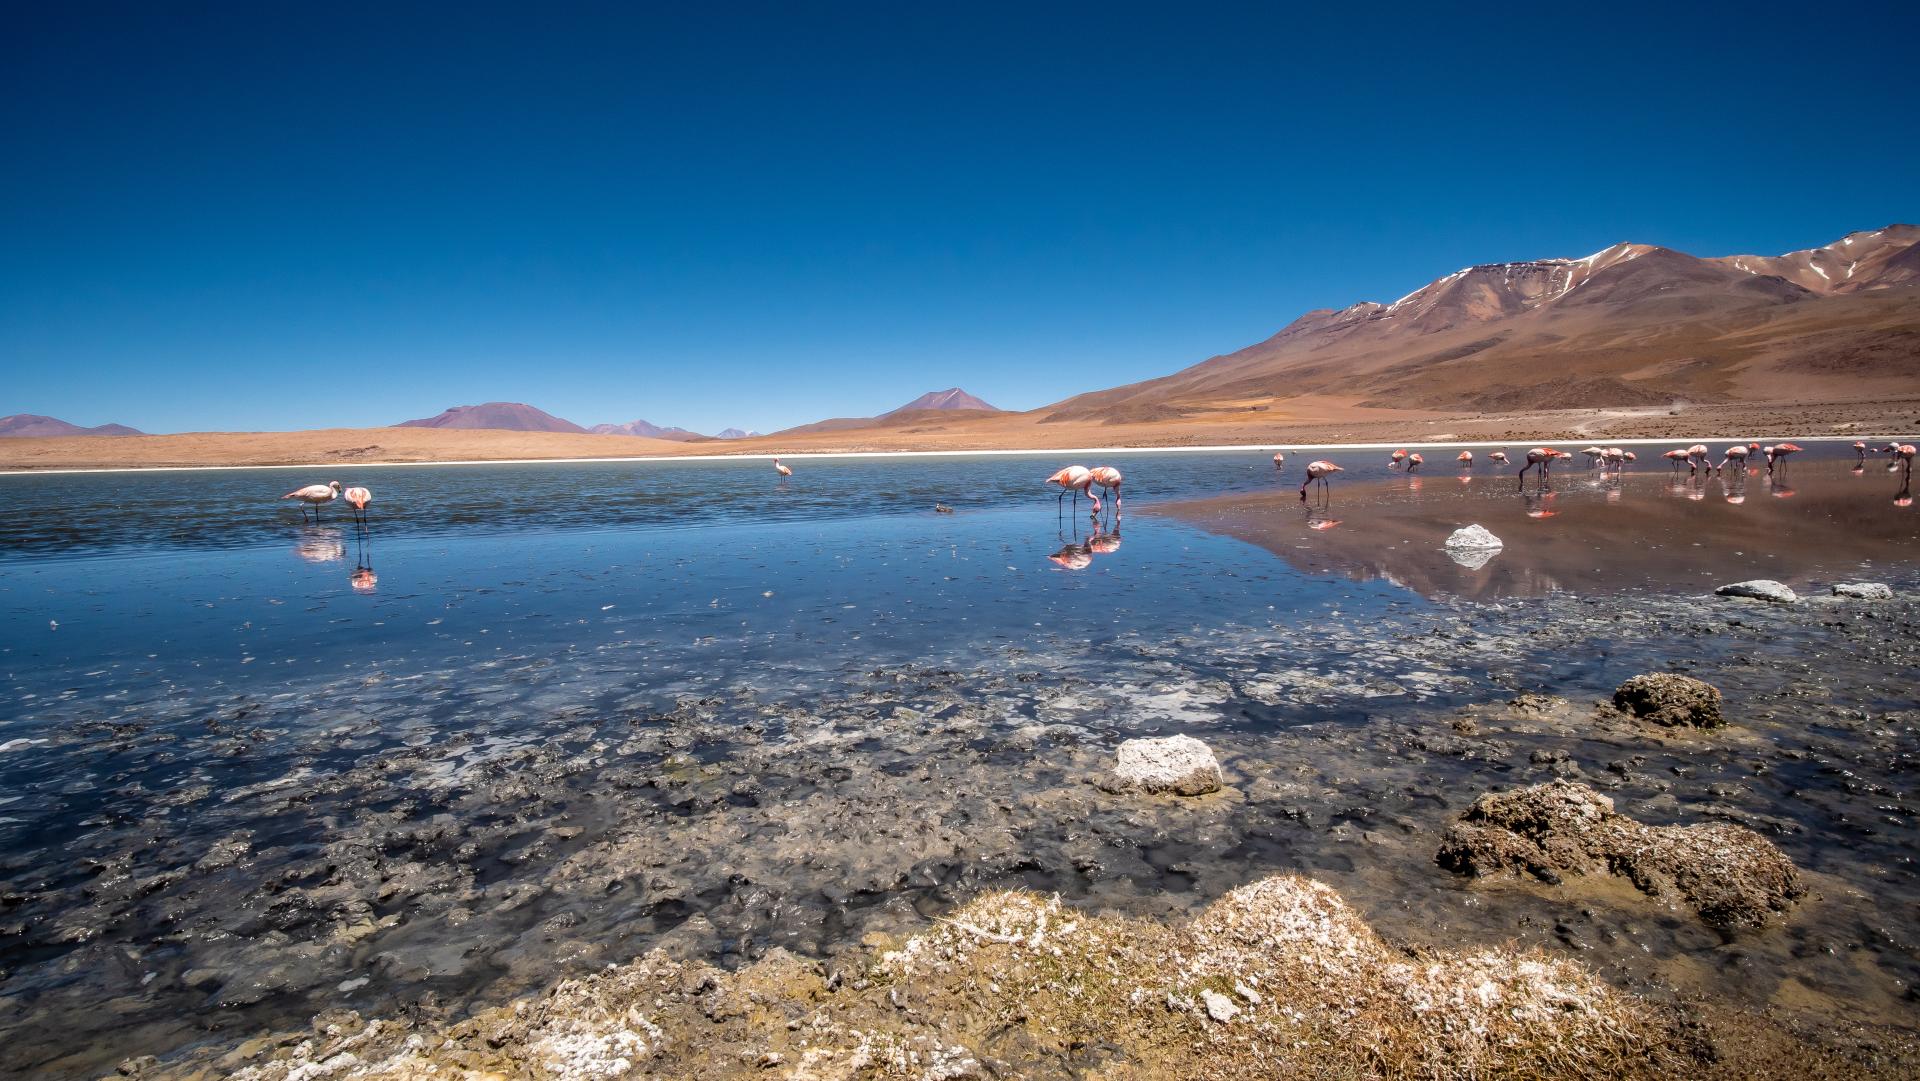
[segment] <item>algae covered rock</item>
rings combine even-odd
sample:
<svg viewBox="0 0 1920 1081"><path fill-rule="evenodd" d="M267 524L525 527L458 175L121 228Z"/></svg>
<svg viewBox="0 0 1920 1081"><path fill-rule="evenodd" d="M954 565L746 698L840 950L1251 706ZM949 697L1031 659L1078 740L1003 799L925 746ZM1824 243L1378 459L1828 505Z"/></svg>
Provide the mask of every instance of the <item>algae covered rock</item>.
<svg viewBox="0 0 1920 1081"><path fill-rule="evenodd" d="M1121 788L1134 788L1153 793L1169 792L1187 797L1218 791L1222 785L1222 773L1218 762L1211 750L1199 740L1184 734L1161 738L1139 738L1125 741L1118 747L1115 774Z"/></svg>
<svg viewBox="0 0 1920 1081"><path fill-rule="evenodd" d="M1558 780L1529 788L1482 795L1447 832L1435 859L1445 868L1478 876L1522 872L1553 885L1565 875L1620 874L1648 896L1687 903L1707 924L1723 930L1758 927L1774 915L1789 910L1805 892L1797 869L1772 843L1750 829L1726 824L1647 826L1616 812L1612 800L1587 786Z"/></svg>
<svg viewBox="0 0 1920 1081"><path fill-rule="evenodd" d="M1721 693L1713 685L1692 677L1670 673L1649 673L1636 676L1621 684L1614 693L1613 702L1616 707L1638 718L1669 727L1687 726L1709 728L1724 724Z"/></svg>

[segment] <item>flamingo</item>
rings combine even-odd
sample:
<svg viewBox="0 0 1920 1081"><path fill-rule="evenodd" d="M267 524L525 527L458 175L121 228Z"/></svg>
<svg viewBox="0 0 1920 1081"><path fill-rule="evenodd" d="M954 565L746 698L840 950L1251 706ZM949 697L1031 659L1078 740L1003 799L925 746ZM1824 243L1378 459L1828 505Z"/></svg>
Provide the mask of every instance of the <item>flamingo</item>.
<svg viewBox="0 0 1920 1081"><path fill-rule="evenodd" d="M299 499L303 504L302 511L304 520L306 506L313 507L315 518L318 522L320 508L335 499L342 489L339 481L331 481L326 484L313 484L295 490L285 494L282 499Z"/></svg>
<svg viewBox="0 0 1920 1081"><path fill-rule="evenodd" d="M1497 450L1489 453L1489 460L1497 465L1504 465L1509 464L1508 457L1504 450Z"/></svg>
<svg viewBox="0 0 1920 1081"><path fill-rule="evenodd" d="M1408 456L1408 452L1404 449L1399 449L1392 452L1390 459L1389 467L1394 468L1399 467L1405 460Z"/></svg>
<svg viewBox="0 0 1920 1081"><path fill-rule="evenodd" d="M1276 451L1272 459L1274 465L1276 469L1284 467L1285 460L1285 456L1284 452Z"/></svg>
<svg viewBox="0 0 1920 1081"><path fill-rule="evenodd" d="M355 486L345 489L343 496L344 500L352 507L356 520L364 522L367 508L372 498L370 490L364 487Z"/></svg>
<svg viewBox="0 0 1920 1081"><path fill-rule="evenodd" d="M1588 457L1590 469L1607 457L1608 450L1597 446L1589 446L1580 452Z"/></svg>
<svg viewBox="0 0 1920 1081"><path fill-rule="evenodd" d="M1867 444L1863 441L1855 441L1851 446L1856 452L1857 463L1863 464L1865 456L1869 448Z"/></svg>
<svg viewBox="0 0 1920 1081"><path fill-rule="evenodd" d="M1784 442L1769 448L1768 461L1769 472L1773 470L1776 464L1789 455L1800 452L1803 448L1796 444L1789 442Z"/></svg>
<svg viewBox="0 0 1920 1081"><path fill-rule="evenodd" d="M1696 473L1704 467L1711 471L1709 449L1703 444L1695 444L1687 449L1687 458L1689 465L1690 476Z"/></svg>
<svg viewBox="0 0 1920 1081"><path fill-rule="evenodd" d="M1456 458L1457 463L1464 467L1470 468L1473 464L1474 458L1470 451L1463 450Z"/></svg>
<svg viewBox="0 0 1920 1081"><path fill-rule="evenodd" d="M1890 444L1893 448L1890 452L1904 464L1906 474L1910 479L1913 466L1913 461L1916 455L1916 446L1912 444L1903 444L1896 446Z"/></svg>
<svg viewBox="0 0 1920 1081"><path fill-rule="evenodd" d="M777 474L782 477L790 477L793 471L788 467L781 463L780 458L776 457L772 459L772 463Z"/></svg>
<svg viewBox="0 0 1920 1081"><path fill-rule="evenodd" d="M1091 471L1084 467L1075 465L1066 467L1047 478L1044 483L1060 485L1062 490L1057 500L1057 505L1070 491L1074 494L1076 511L1078 496L1081 492L1088 491L1093 482Z"/></svg>
<svg viewBox="0 0 1920 1081"><path fill-rule="evenodd" d="M1111 494L1115 514L1119 515L1121 503L1121 488L1123 481L1123 475L1118 469L1110 466L1102 466L1088 470L1092 484Z"/></svg>
<svg viewBox="0 0 1920 1081"><path fill-rule="evenodd" d="M1688 451L1682 448L1669 450L1663 453L1663 457L1670 462L1673 472L1677 472L1681 462L1688 460Z"/></svg>
<svg viewBox="0 0 1920 1081"><path fill-rule="evenodd" d="M1417 453L1413 453L1408 456L1407 461L1407 471L1411 473L1415 472L1424 461L1423 457Z"/></svg>
<svg viewBox="0 0 1920 1081"><path fill-rule="evenodd" d="M1633 463L1637 461L1637 456L1635 452L1629 451L1623 451L1623 459L1624 463L1629 464Z"/></svg>
<svg viewBox="0 0 1920 1081"><path fill-rule="evenodd" d="M1730 462L1740 462L1743 469L1746 458L1749 453L1749 448L1735 444L1727 449L1720 464L1714 468L1722 473Z"/></svg>
<svg viewBox="0 0 1920 1081"><path fill-rule="evenodd" d="M1520 486L1524 488L1524 477L1528 471L1538 467L1540 473L1543 478L1547 477L1550 464L1557 455L1557 451L1546 448L1535 448L1528 451L1525 458L1526 463L1519 472Z"/></svg>
<svg viewBox="0 0 1920 1081"><path fill-rule="evenodd" d="M1309 463L1306 469L1306 480L1303 484L1300 491L1302 501L1306 500L1307 487L1315 482L1319 483L1322 489L1327 489L1326 477L1334 473L1344 471L1342 467L1325 460L1316 460Z"/></svg>

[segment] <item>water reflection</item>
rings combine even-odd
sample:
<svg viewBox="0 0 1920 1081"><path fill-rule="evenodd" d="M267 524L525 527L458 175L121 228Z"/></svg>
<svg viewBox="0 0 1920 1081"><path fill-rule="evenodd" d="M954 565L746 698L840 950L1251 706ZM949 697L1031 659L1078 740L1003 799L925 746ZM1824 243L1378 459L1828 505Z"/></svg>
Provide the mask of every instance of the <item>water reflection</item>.
<svg viewBox="0 0 1920 1081"><path fill-rule="evenodd" d="M337 529L310 527L302 530L297 539L293 551L299 559L312 563L342 562L345 557L345 542Z"/></svg>
<svg viewBox="0 0 1920 1081"><path fill-rule="evenodd" d="M1260 546L1299 569L1400 583L1427 596L1531 596L1562 590L1599 592L1649 588L1695 590L1741 578L1764 577L1803 582L1859 573L1862 562L1908 563L1920 537L1920 526L1851 486L1852 459L1799 462L1794 485L1778 475L1750 481L1744 470L1714 476L1606 471L1584 483L1490 490L1451 485L1413 495L1404 480L1349 486L1341 512L1349 528L1329 535L1326 515L1311 513L1303 520L1281 513L1285 499L1270 495L1221 497L1160 508L1203 528ZM1474 522L1486 526L1506 543L1500 559L1445 551L1444 540L1455 529ZM1895 505L1911 506L1911 494L1903 486ZM1775 498L1748 500L1762 490Z"/></svg>

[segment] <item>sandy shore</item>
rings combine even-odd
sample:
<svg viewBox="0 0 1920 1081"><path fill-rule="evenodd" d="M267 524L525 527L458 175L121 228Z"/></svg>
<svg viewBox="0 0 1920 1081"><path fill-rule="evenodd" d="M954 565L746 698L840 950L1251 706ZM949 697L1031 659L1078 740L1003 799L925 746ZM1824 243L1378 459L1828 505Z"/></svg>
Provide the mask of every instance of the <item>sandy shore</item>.
<svg viewBox="0 0 1920 1081"><path fill-rule="evenodd" d="M652 460L715 457L931 453L1116 452L1130 450L1302 449L1436 443L1503 446L1530 441L1590 441L1862 438L1920 431L1920 401L1735 403L1651 409L1603 409L1464 415L1364 408L1342 400L1299 399L1256 411L1221 411L1144 424L1049 423L1041 413L919 414L872 426L834 431L785 433L734 441L677 442L620 436L401 428L331 429L291 432L211 432L117 438L25 438L0 440L0 471L19 471L485 463L558 460Z"/></svg>

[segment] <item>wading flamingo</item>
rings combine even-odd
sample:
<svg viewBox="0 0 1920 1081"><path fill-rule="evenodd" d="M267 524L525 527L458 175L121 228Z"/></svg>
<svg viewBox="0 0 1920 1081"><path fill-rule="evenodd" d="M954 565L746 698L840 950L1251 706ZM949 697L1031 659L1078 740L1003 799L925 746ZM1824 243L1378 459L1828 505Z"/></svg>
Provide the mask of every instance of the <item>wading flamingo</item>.
<svg viewBox="0 0 1920 1081"><path fill-rule="evenodd" d="M295 490L285 494L282 499L298 499L303 503L302 512L304 521L306 507L311 506L314 512L315 520L318 521L321 507L335 499L342 489L339 481L331 481L326 484L313 484Z"/></svg>
<svg viewBox="0 0 1920 1081"><path fill-rule="evenodd" d="M1123 481L1123 475L1118 469L1110 466L1102 466L1088 470L1092 484L1111 494L1115 515L1119 514L1121 502L1121 489Z"/></svg>
<svg viewBox="0 0 1920 1081"><path fill-rule="evenodd" d="M1273 456L1272 462L1276 468L1280 468L1284 466L1285 460L1285 453L1277 451Z"/></svg>
<svg viewBox="0 0 1920 1081"><path fill-rule="evenodd" d="M1857 463L1863 464L1865 456L1869 448L1867 444L1863 441L1855 441L1851 446L1856 452Z"/></svg>
<svg viewBox="0 0 1920 1081"><path fill-rule="evenodd" d="M793 471L788 467L781 463L780 458L776 457L772 459L773 466L778 475L782 477L790 477Z"/></svg>
<svg viewBox="0 0 1920 1081"><path fill-rule="evenodd" d="M1392 452L1390 459L1389 467L1394 468L1400 466L1407 457L1409 453L1403 449L1399 449Z"/></svg>
<svg viewBox="0 0 1920 1081"><path fill-rule="evenodd" d="M1424 463L1423 457L1417 453L1413 453L1408 456L1407 461L1407 471L1410 473L1417 471L1418 467Z"/></svg>
<svg viewBox="0 0 1920 1081"><path fill-rule="evenodd" d="M1913 466L1913 461L1916 455L1916 446L1912 444L1902 444L1897 446L1890 444L1891 449L1890 453L1894 455L1897 462L1904 464L1906 474L1910 479Z"/></svg>
<svg viewBox="0 0 1920 1081"><path fill-rule="evenodd" d="M1456 458L1457 463L1464 467L1471 468L1474 458L1470 451L1463 450Z"/></svg>
<svg viewBox="0 0 1920 1081"><path fill-rule="evenodd" d="M1502 450L1491 451L1488 456L1490 461L1497 465L1502 465L1509 464L1508 455Z"/></svg>
<svg viewBox="0 0 1920 1081"><path fill-rule="evenodd" d="M1306 469L1306 479L1300 490L1301 500L1305 502L1308 485L1318 482L1322 490L1328 488L1326 477L1334 473L1344 471L1343 468L1325 460L1316 460L1309 463Z"/></svg>
<svg viewBox="0 0 1920 1081"><path fill-rule="evenodd" d="M1606 449L1596 446L1589 446L1580 452L1588 458L1589 469L1593 467L1606 458L1608 453Z"/></svg>
<svg viewBox="0 0 1920 1081"><path fill-rule="evenodd" d="M1554 450L1546 448L1534 448L1527 452L1525 458L1526 463L1518 474L1520 487L1524 488L1524 478L1527 472L1538 467L1541 477L1546 478L1551 463L1558 453Z"/></svg>
<svg viewBox="0 0 1920 1081"><path fill-rule="evenodd" d="M355 486L345 489L343 497L353 510L356 521L365 522L366 518L366 510L372 499L370 490L364 487Z"/></svg>
<svg viewBox="0 0 1920 1081"><path fill-rule="evenodd" d="M1716 471L1723 472L1729 463L1738 462L1743 471L1749 448L1735 444L1727 449L1721 462L1716 468Z"/></svg>
<svg viewBox="0 0 1920 1081"><path fill-rule="evenodd" d="M1089 491L1093 482L1091 471L1078 465L1063 468L1046 479L1045 483L1059 485L1062 490L1057 500L1057 505L1071 491L1074 495L1074 503L1076 511L1079 493Z"/></svg>
<svg viewBox="0 0 1920 1081"><path fill-rule="evenodd" d="M1663 457L1670 462L1672 469L1676 473L1681 463L1688 460L1688 451L1683 448L1669 450L1663 453Z"/></svg>
<svg viewBox="0 0 1920 1081"><path fill-rule="evenodd" d="M1789 442L1784 442L1769 448L1768 459L1768 466L1769 472L1773 471L1776 465L1789 455L1800 452L1804 449L1796 444Z"/></svg>
<svg viewBox="0 0 1920 1081"><path fill-rule="evenodd" d="M1711 470L1709 449L1703 444L1695 444L1688 448L1687 453L1690 475L1696 473L1701 469Z"/></svg>

